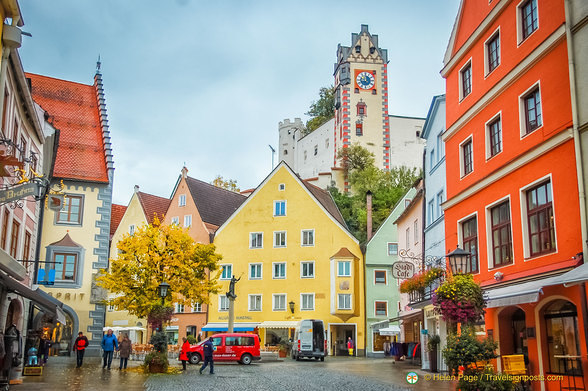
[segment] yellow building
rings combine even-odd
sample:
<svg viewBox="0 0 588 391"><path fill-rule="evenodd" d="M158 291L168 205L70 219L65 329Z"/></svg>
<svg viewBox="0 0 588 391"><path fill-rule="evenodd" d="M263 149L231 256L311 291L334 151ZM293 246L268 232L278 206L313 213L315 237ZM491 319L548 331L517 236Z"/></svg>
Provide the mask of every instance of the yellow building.
<svg viewBox="0 0 588 391"><path fill-rule="evenodd" d="M363 355L365 350L364 279L363 257L357 240L349 232L341 215L329 193L300 179L283 161L272 172L217 231L214 241L218 252L222 255L221 294L212 296L209 308L209 323L202 329L210 332L226 330L228 319L228 300L225 295L232 275L241 279L236 283L235 318L235 331L258 331L263 345L274 345L289 338L297 322L303 319L322 319L328 332L329 355L347 354L346 341L349 336L355 341L358 355Z"/></svg>

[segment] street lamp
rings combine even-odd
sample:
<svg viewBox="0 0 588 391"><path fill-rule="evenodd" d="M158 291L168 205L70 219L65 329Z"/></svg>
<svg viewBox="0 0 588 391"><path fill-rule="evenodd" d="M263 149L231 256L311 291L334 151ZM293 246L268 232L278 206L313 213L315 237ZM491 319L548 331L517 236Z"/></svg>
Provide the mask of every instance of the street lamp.
<svg viewBox="0 0 588 391"><path fill-rule="evenodd" d="M294 301L290 301L289 303L289 307L292 314L294 313L295 303Z"/></svg>
<svg viewBox="0 0 588 391"><path fill-rule="evenodd" d="M459 246L447 255L452 273L453 275L462 274L466 274L471 273L471 265L470 258L472 254L471 253L459 248Z"/></svg>
<svg viewBox="0 0 588 391"><path fill-rule="evenodd" d="M165 298L167 295L168 290L170 287L169 283L163 282L158 286L159 294L160 298L161 296L162 302L162 306L164 306L165 302Z"/></svg>

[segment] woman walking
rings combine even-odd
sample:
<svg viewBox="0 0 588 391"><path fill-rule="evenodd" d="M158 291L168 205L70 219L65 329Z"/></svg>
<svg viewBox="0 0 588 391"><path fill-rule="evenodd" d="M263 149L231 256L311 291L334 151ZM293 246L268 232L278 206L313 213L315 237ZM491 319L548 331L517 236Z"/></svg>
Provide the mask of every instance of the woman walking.
<svg viewBox="0 0 588 391"><path fill-rule="evenodd" d="M188 360L188 356L187 354L190 348L190 343L189 343L187 338L183 336L183 343L180 352L179 358L182 362L182 370L186 371L186 365Z"/></svg>
<svg viewBox="0 0 588 391"><path fill-rule="evenodd" d="M132 352L132 344L130 340L126 334L124 334L119 346L120 362L119 370L120 369L121 371L124 367L125 370L127 367L128 360Z"/></svg>

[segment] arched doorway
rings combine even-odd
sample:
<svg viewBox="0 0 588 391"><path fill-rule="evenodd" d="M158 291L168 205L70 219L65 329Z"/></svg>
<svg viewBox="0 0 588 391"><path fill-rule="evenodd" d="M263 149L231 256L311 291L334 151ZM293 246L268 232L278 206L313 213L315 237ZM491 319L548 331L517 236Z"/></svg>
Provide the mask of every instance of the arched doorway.
<svg viewBox="0 0 588 391"><path fill-rule="evenodd" d="M520 308L516 306L511 306L503 309L498 315L499 325L500 355L522 354L525 358L525 362L528 363L528 349L526 323L526 316L524 311Z"/></svg>
<svg viewBox="0 0 588 391"><path fill-rule="evenodd" d="M547 305L543 311L543 321L545 325L545 331L547 350L547 371L556 374L581 375L582 371L581 360L573 357L580 357L580 347L578 327L577 310L576 306L572 302L562 299L558 299Z"/></svg>
<svg viewBox="0 0 588 391"><path fill-rule="evenodd" d="M43 315L42 324L43 322L42 333L44 337L49 339L52 343L52 347L50 349L50 356L67 356L71 355L73 339L73 328L74 322L72 317L68 312L64 311L66 318L66 323L64 324L57 322L56 324L50 323L53 319Z"/></svg>
<svg viewBox="0 0 588 391"><path fill-rule="evenodd" d="M5 325L4 330L7 330L10 326L15 325L19 331L22 331L21 323L22 319L22 306L19 300L13 298L10 302L7 312Z"/></svg>

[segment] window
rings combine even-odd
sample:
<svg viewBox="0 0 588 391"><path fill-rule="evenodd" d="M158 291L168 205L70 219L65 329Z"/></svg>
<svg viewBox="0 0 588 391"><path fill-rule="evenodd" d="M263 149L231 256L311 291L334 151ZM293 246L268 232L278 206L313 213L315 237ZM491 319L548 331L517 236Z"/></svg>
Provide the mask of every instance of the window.
<svg viewBox="0 0 588 391"><path fill-rule="evenodd" d="M284 200L280 201L274 201L274 216L285 216L286 214L286 201Z"/></svg>
<svg viewBox="0 0 588 391"><path fill-rule="evenodd" d="M443 201L443 191L442 191L438 193L436 199L437 197L437 206L436 204L437 210L437 216L440 217L443 213L442 207Z"/></svg>
<svg viewBox="0 0 588 391"><path fill-rule="evenodd" d="M314 278L314 261L303 261L305 262L301 262L301 278Z"/></svg>
<svg viewBox="0 0 588 391"><path fill-rule="evenodd" d="M501 117L499 116L494 119L487 125L487 129L489 142L489 156L492 157L496 155L502 151L502 140L501 121Z"/></svg>
<svg viewBox="0 0 588 391"><path fill-rule="evenodd" d="M477 249L477 219L475 215L461 223L462 237L462 248L466 251L472 254L470 258L470 270L474 273L478 272L478 263L477 258L478 254Z"/></svg>
<svg viewBox="0 0 588 391"><path fill-rule="evenodd" d="M179 196L178 204L181 208L182 207L186 205L186 195L183 194Z"/></svg>
<svg viewBox="0 0 588 391"><path fill-rule="evenodd" d="M304 151L304 161L308 160L307 159L307 151Z"/></svg>
<svg viewBox="0 0 588 391"><path fill-rule="evenodd" d="M410 247L410 228L406 228L405 236L406 244L407 247Z"/></svg>
<svg viewBox="0 0 588 391"><path fill-rule="evenodd" d="M438 156L438 160L440 160L443 158L444 154L444 143L442 139L443 130L441 130L437 137L437 146Z"/></svg>
<svg viewBox="0 0 588 391"><path fill-rule="evenodd" d="M539 86L537 85L528 93L523 96L522 100L524 120L524 134L528 134L532 132L542 126L542 119L541 102Z"/></svg>
<svg viewBox="0 0 588 391"><path fill-rule="evenodd" d="M22 152L20 154L19 160L22 161L28 156L26 156L27 150L27 142L25 138L21 136L20 140L20 144L19 146Z"/></svg>
<svg viewBox="0 0 588 391"><path fill-rule="evenodd" d="M389 256L396 255L398 254L398 243L387 243L387 252Z"/></svg>
<svg viewBox="0 0 588 391"><path fill-rule="evenodd" d="M116 309L114 305L115 304L109 304L108 307L108 311L110 312L114 312Z"/></svg>
<svg viewBox="0 0 588 391"><path fill-rule="evenodd" d="M10 213L7 209L5 209L3 217L2 226L2 233L0 239L0 246L2 249L6 249L7 236L8 230L8 225Z"/></svg>
<svg viewBox="0 0 588 391"><path fill-rule="evenodd" d="M184 227L191 227L192 223L192 215L185 215L184 218Z"/></svg>
<svg viewBox="0 0 588 391"><path fill-rule="evenodd" d="M468 96L471 92L472 87L471 80L472 75L471 74L471 59L460 71L460 81L461 86L460 90L461 94L461 100Z"/></svg>
<svg viewBox="0 0 588 391"><path fill-rule="evenodd" d="M374 273L374 280L375 284L384 284L384 286L387 282L386 277L387 279L387 274L386 270L375 270Z"/></svg>
<svg viewBox="0 0 588 391"><path fill-rule="evenodd" d="M510 210L510 204L508 200L490 209L491 217L492 246L494 266L495 267L501 266L512 262L512 240L511 233Z"/></svg>
<svg viewBox="0 0 588 391"><path fill-rule="evenodd" d="M258 294L252 294L254 295L249 295L249 311L261 311L262 309L262 296Z"/></svg>
<svg viewBox="0 0 588 391"><path fill-rule="evenodd" d="M53 260L54 264L52 266L55 270L56 280L65 281L74 281L76 277L78 256L74 253L59 253L55 252L53 255Z"/></svg>
<svg viewBox="0 0 588 391"><path fill-rule="evenodd" d="M219 296L219 311L228 311L229 309L229 301L228 297L222 294L220 295Z"/></svg>
<svg viewBox="0 0 588 391"><path fill-rule="evenodd" d="M301 294L301 310L303 311L314 310L314 294Z"/></svg>
<svg viewBox="0 0 588 391"><path fill-rule="evenodd" d="M405 208L407 208L410 204L411 203L411 199L405 199L404 202L405 204Z"/></svg>
<svg viewBox="0 0 588 391"><path fill-rule="evenodd" d="M529 189L526 193L528 236L531 256L535 256L555 251L555 242L554 221L551 188L549 181Z"/></svg>
<svg viewBox="0 0 588 391"><path fill-rule="evenodd" d="M281 262L277 263L273 263L273 278L276 279L285 279L286 277L286 263L284 262Z"/></svg>
<svg viewBox="0 0 588 391"><path fill-rule="evenodd" d="M314 155L315 157L318 153L318 145L315 145L314 148Z"/></svg>
<svg viewBox="0 0 588 391"><path fill-rule="evenodd" d="M286 186L286 185L282 183L283 184L279 184L279 191L284 191Z"/></svg>
<svg viewBox="0 0 588 391"><path fill-rule="evenodd" d="M278 232L274 232L274 247L286 247L286 232L284 231L280 231Z"/></svg>
<svg viewBox="0 0 588 391"><path fill-rule="evenodd" d="M7 136L6 122L7 120L7 111L9 99L8 87L5 87L4 94L4 99L2 111L3 115L2 120L2 132L4 136Z"/></svg>
<svg viewBox="0 0 588 391"><path fill-rule="evenodd" d="M521 14L521 20L522 24L521 28L523 40L532 34L538 27L537 4L536 0L528 0L523 3L519 7Z"/></svg>
<svg viewBox="0 0 588 391"><path fill-rule="evenodd" d="M10 254L13 258L17 259L17 253L20 225L16 220L13 220L11 235Z"/></svg>
<svg viewBox="0 0 588 391"><path fill-rule="evenodd" d="M467 175L473 171L473 160L472 139L470 138L461 145L462 169L462 177Z"/></svg>
<svg viewBox="0 0 588 391"><path fill-rule="evenodd" d="M375 315L378 316L387 316L387 302L385 301L375 301Z"/></svg>
<svg viewBox="0 0 588 391"><path fill-rule="evenodd" d="M18 120L15 116L14 121L14 127L12 140L15 145L17 144L18 138L19 131L18 133L19 126L18 121ZM17 156L17 152L15 149L12 155Z"/></svg>
<svg viewBox="0 0 588 391"><path fill-rule="evenodd" d="M488 74L494 70L500 63L500 36L498 32L492 36L486 43L487 73Z"/></svg>
<svg viewBox="0 0 588 391"><path fill-rule="evenodd" d="M259 248L263 248L263 233L250 233L250 248L252 249Z"/></svg>
<svg viewBox="0 0 588 391"><path fill-rule="evenodd" d="M230 280L232 277L232 265L230 264L224 264L226 265L221 265L222 271L220 279L223 280Z"/></svg>
<svg viewBox="0 0 588 391"><path fill-rule="evenodd" d="M302 246L314 246L314 230L302 230Z"/></svg>
<svg viewBox="0 0 588 391"><path fill-rule="evenodd" d="M419 237L418 220L415 220L414 223L414 242L415 244L418 243Z"/></svg>
<svg viewBox="0 0 588 391"><path fill-rule="evenodd" d="M361 101L357 104L357 115L359 116L363 116L367 114L367 107L365 103Z"/></svg>
<svg viewBox="0 0 588 391"><path fill-rule="evenodd" d="M175 216L177 217L172 217L171 220L171 224L174 225L179 225L179 216Z"/></svg>
<svg viewBox="0 0 588 391"><path fill-rule="evenodd" d="M435 212L434 207L434 200L430 200L428 203L428 224L430 224L435 220L434 213Z"/></svg>
<svg viewBox="0 0 588 391"><path fill-rule="evenodd" d="M273 305L272 307L273 311L285 311L286 309L286 295L284 294L274 294L273 297Z"/></svg>
<svg viewBox="0 0 588 391"><path fill-rule="evenodd" d="M260 263L256 263L254 264L250 264L249 267L249 279L261 279L262 277L262 264Z"/></svg>
<svg viewBox="0 0 588 391"><path fill-rule="evenodd" d="M356 136L362 136L363 134L363 124L361 123L356 123Z"/></svg>
<svg viewBox="0 0 588 391"><path fill-rule="evenodd" d="M325 141L325 148L328 149L330 144L329 145L329 140L328 137Z"/></svg>
<svg viewBox="0 0 588 391"><path fill-rule="evenodd" d="M351 304L351 294L338 294L338 309L343 310L350 310L352 309Z"/></svg>
<svg viewBox="0 0 588 391"><path fill-rule="evenodd" d="M435 165L436 162L435 157L435 150L433 149L431 149L430 154L430 165L429 169L432 169Z"/></svg>
<svg viewBox="0 0 588 391"><path fill-rule="evenodd" d="M174 312L177 313L184 313L184 304L178 303L174 303Z"/></svg>
<svg viewBox="0 0 588 391"><path fill-rule="evenodd" d="M82 196L65 195L64 204L63 208L57 215L57 223L81 224L82 220Z"/></svg>
<svg viewBox="0 0 588 391"><path fill-rule="evenodd" d="M563 356L567 355L572 356L581 357L581 353L579 339L578 316L577 309L575 305L569 301L560 299L555 301L548 306L543 315L546 327L549 364L549 373L569 375L573 374L581 376L582 372L581 359L572 360L564 369L560 359L556 356Z"/></svg>
<svg viewBox="0 0 588 391"><path fill-rule="evenodd" d="M201 303L192 303L191 306L191 311L194 312L202 312L202 307Z"/></svg>
<svg viewBox="0 0 588 391"><path fill-rule="evenodd" d="M351 276L351 262L349 261L338 261L338 276L348 277Z"/></svg>
<svg viewBox="0 0 588 391"><path fill-rule="evenodd" d="M31 233L27 232L25 232L24 246L23 251L23 258L25 261L29 261L31 256L30 251L31 237ZM29 262L25 262L25 267L27 267Z"/></svg>

